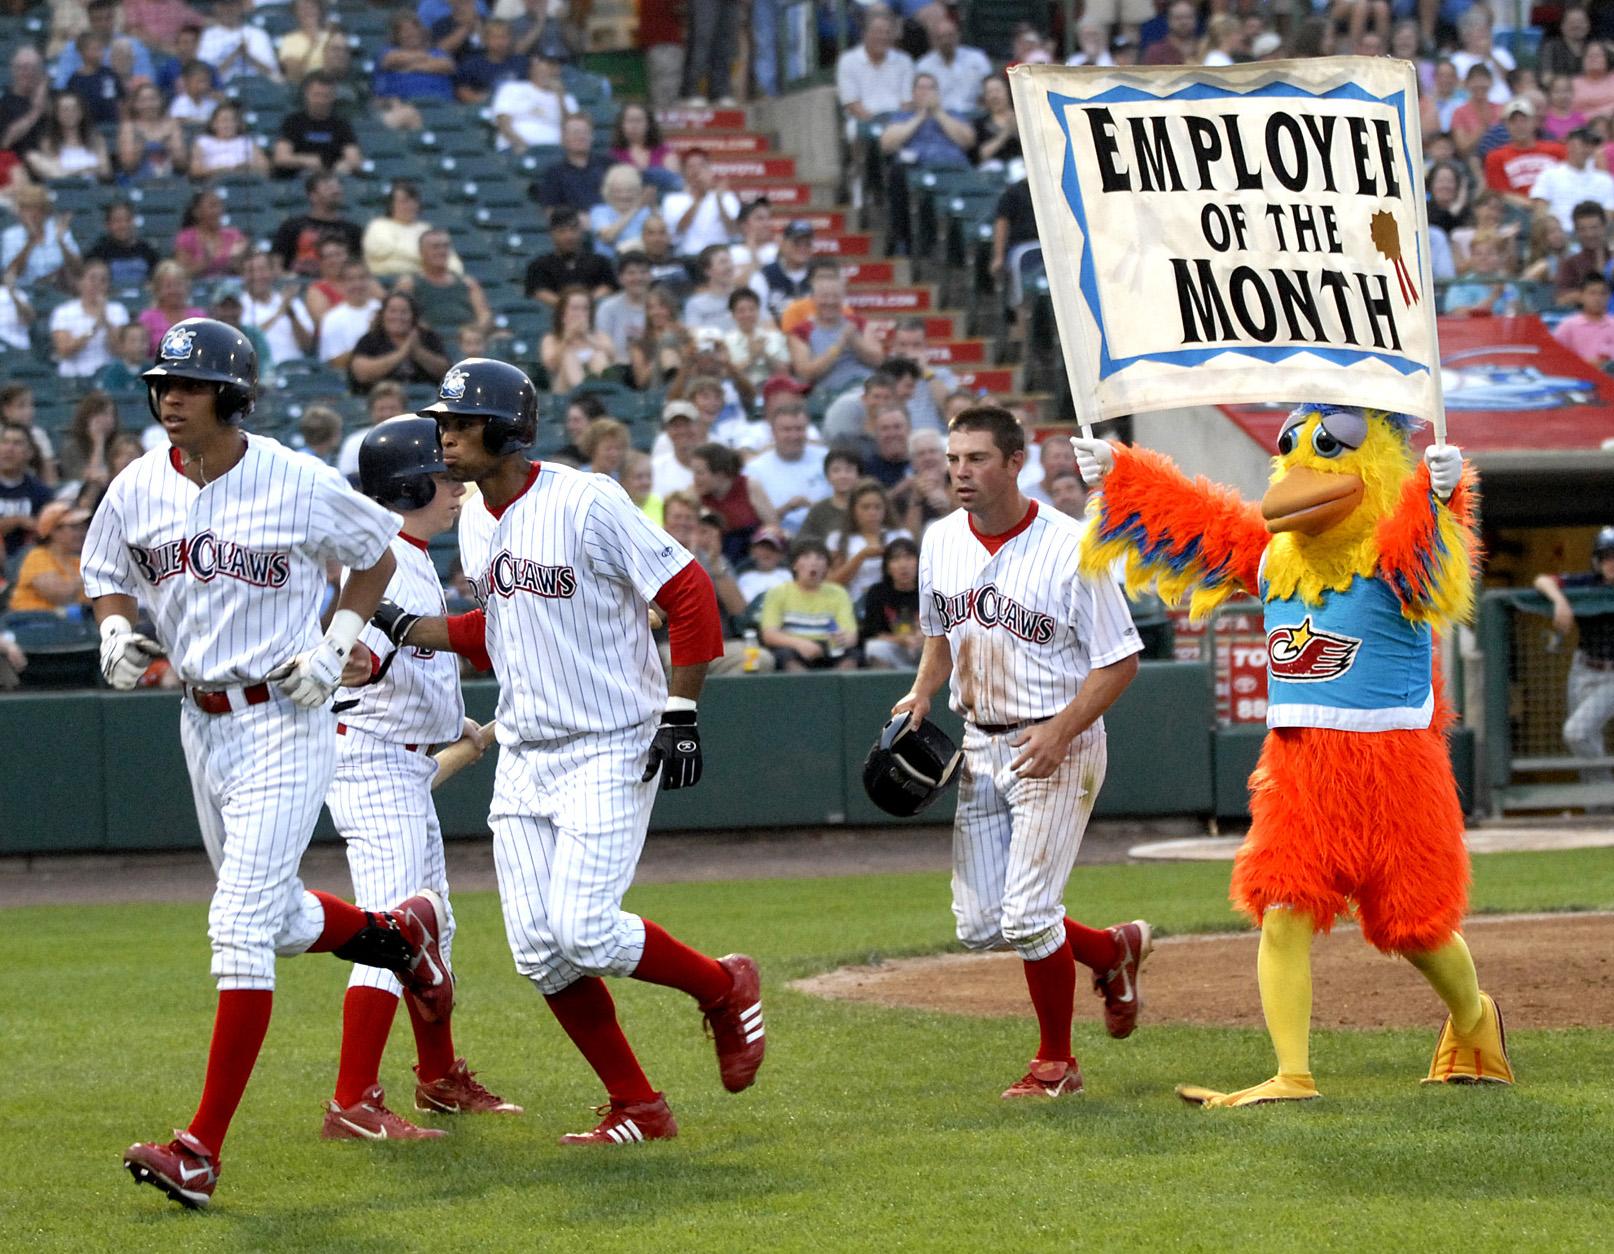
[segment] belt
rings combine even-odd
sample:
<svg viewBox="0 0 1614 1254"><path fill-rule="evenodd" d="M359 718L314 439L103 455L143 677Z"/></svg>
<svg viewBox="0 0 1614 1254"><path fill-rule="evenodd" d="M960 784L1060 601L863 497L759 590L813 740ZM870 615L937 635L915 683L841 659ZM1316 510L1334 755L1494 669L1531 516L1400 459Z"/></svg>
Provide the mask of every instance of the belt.
<svg viewBox="0 0 1614 1254"><path fill-rule="evenodd" d="M267 683L259 683L242 687L214 690L208 690L187 686L186 693L200 710L210 715L220 715L267 703L270 699L270 691Z"/></svg>
<svg viewBox="0 0 1614 1254"><path fill-rule="evenodd" d="M1614 659L1601 659L1588 657L1582 653L1582 661L1584 665L1591 669L1605 672L1614 670Z"/></svg>
<svg viewBox="0 0 1614 1254"><path fill-rule="evenodd" d="M430 745L414 743L405 743L401 746L405 751L413 753L429 751ZM350 729L346 723L338 722L336 726L337 735L347 735Z"/></svg>
<svg viewBox="0 0 1614 1254"><path fill-rule="evenodd" d="M970 724L977 730L988 735L1001 735L1033 726L1046 721L1046 716L1013 723L1001 724L988 724L976 722Z"/></svg>

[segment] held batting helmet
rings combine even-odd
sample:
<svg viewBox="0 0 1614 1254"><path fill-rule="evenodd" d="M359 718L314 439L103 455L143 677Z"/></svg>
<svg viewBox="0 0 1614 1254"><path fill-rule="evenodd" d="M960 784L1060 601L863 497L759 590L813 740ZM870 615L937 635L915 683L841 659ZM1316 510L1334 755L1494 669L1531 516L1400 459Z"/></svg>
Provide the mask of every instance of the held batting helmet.
<svg viewBox="0 0 1614 1254"><path fill-rule="evenodd" d="M899 817L910 817L927 808L955 779L962 755L944 731L925 720L914 724L909 713L902 713L888 721L866 759L863 772L864 788L870 800L883 811Z"/></svg>
<svg viewBox="0 0 1614 1254"><path fill-rule="evenodd" d="M142 374L148 389L148 403L154 417L159 417L159 402L165 379L182 378L217 383L216 414L221 422L241 423L252 410L256 396L258 376L257 354L251 342L240 330L211 318L185 318L169 328L160 341L155 363Z"/></svg>
<svg viewBox="0 0 1614 1254"><path fill-rule="evenodd" d="M466 418L486 418L482 441L487 451L496 457L521 452L535 440L538 408L537 392L530 379L515 366L487 358L467 358L451 367L441 382L437 401L420 412L426 415L451 415Z"/></svg>
<svg viewBox="0 0 1614 1254"><path fill-rule="evenodd" d="M433 499L437 486L431 475L445 470L436 421L430 418L411 413L385 420L369 430L361 443L358 456L360 488L363 494L389 509L402 512L423 508Z"/></svg>

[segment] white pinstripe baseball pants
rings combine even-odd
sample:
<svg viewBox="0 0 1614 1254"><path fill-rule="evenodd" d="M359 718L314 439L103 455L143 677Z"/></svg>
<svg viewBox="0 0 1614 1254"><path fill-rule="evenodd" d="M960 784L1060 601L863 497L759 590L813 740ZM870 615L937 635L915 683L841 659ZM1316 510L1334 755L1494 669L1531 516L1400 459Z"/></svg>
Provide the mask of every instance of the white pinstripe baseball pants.
<svg viewBox="0 0 1614 1254"><path fill-rule="evenodd" d="M334 721L329 710L304 710L275 691L267 703L216 716L204 713L188 699L182 700L181 733L200 829L218 881L209 909L209 934L213 950L212 973L220 990L274 988L276 954L300 954L318 939L324 924L324 911L296 874L330 782L334 757Z"/></svg>
<svg viewBox="0 0 1614 1254"><path fill-rule="evenodd" d="M584 976L631 975L642 958L645 932L642 920L620 908L637 868L659 779L640 781L657 723L653 720L639 727L603 734L586 733L560 741L501 746L490 818L498 882L507 935L517 971L534 981L543 995L559 992Z"/></svg>
<svg viewBox="0 0 1614 1254"><path fill-rule="evenodd" d="M972 950L1010 946L1029 962L1053 955L1064 942L1064 892L1107 766L1106 739L1101 723L1076 738L1065 761L1047 780L1017 778L1008 765L1021 751L1010 743L1017 733L989 735L967 723L954 835L953 907L959 940Z"/></svg>
<svg viewBox="0 0 1614 1254"><path fill-rule="evenodd" d="M425 753L413 752L353 728L337 738L335 771L327 801L334 824L345 841L356 906L369 910L386 910L421 888L431 888L441 894L447 912L440 943L445 963L450 961L455 922L448 894L443 840L430 789L436 761ZM355 964L349 987L371 987L400 995L403 988L393 971Z"/></svg>

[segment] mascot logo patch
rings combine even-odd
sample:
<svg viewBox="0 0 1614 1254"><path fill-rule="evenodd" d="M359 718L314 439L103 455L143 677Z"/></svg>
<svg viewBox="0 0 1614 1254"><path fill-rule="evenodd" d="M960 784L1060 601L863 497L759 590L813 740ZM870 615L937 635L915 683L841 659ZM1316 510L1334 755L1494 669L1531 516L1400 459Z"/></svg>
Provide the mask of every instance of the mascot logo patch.
<svg viewBox="0 0 1614 1254"><path fill-rule="evenodd" d="M188 328L174 327L165 334L161 342L159 355L164 360L176 361L188 359L192 354L195 331Z"/></svg>
<svg viewBox="0 0 1614 1254"><path fill-rule="evenodd" d="M1355 661L1362 643L1360 639L1336 634L1314 628L1309 614L1299 626L1279 626L1269 633L1267 643L1269 672L1272 676L1290 682L1314 682L1335 679L1346 673Z"/></svg>
<svg viewBox="0 0 1614 1254"><path fill-rule="evenodd" d="M459 401L464 398L468 381L468 377L465 371L455 367L448 372L443 378L440 391L440 399Z"/></svg>

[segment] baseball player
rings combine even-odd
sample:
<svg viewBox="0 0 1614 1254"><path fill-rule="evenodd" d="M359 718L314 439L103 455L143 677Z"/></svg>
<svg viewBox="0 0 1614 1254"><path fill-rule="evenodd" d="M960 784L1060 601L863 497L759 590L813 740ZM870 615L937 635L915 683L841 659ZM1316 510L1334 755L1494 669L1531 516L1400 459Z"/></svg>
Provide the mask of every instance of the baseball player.
<svg viewBox="0 0 1614 1254"><path fill-rule="evenodd" d="M1077 554L1083 523L1027 500L1016 483L1026 457L1023 430L1008 410L982 405L960 412L949 424L947 460L961 509L932 524L923 537L920 567L920 627L926 638L913 687L892 709L925 718L934 692L951 676L951 706L966 722L954 839L953 907L959 939L969 948L1013 947L1020 954L1042 1038L1026 1075L1002 1093L1003 1098L1060 1097L1081 1092L1083 1083L1071 1042L1076 960L1092 969L1111 1037L1126 1037L1135 1027L1139 1006L1136 977L1151 944L1149 924L1139 921L1096 930L1066 918L1062 897L1107 765L1103 714L1135 675L1140 641L1118 587L1111 580L1091 581L1077 573Z"/></svg>
<svg viewBox="0 0 1614 1254"><path fill-rule="evenodd" d="M215 320L183 319L162 336L155 365L145 372L152 411L172 442L137 459L114 479L92 522L81 566L102 636L101 670L113 688L132 689L152 657L165 652L184 687L180 728L200 829L219 881L208 912L218 1006L201 1103L187 1128L166 1144L136 1143L123 1156L127 1170L189 1208L208 1205L217 1183L220 1150L263 1041L270 1016L276 955L326 950L350 961L393 969L432 1017L445 1012L453 993L439 949L443 904L433 891L416 892L389 911L370 911L304 888L296 872L330 782L336 739L330 703L347 657L394 571L389 545L398 521L311 457L239 429L255 397L257 364L252 344L237 330ZM318 618L329 559L352 567L330 625L321 635ZM156 641L136 633L131 625L142 603L155 624Z"/></svg>
<svg viewBox="0 0 1614 1254"><path fill-rule="evenodd" d="M418 647L395 650L377 628L365 627L337 697L337 757L327 804L346 845L356 904L375 909L423 885L437 892L444 905L439 946L450 979L455 920L449 901L442 836L431 794L435 765L430 749L468 734L480 738L481 728L465 720L457 656ZM455 525L465 488L445 475L435 422L430 418L404 414L368 430L358 451L360 490L368 497L403 517L402 530L390 545L397 568L386 590L387 599L413 613L440 615L447 610L442 587L428 550L429 538ZM424 1139L443 1135L440 1130L419 1127L387 1108L379 1081L380 1064L402 989L396 974L383 967L355 966L344 1001L342 1049L336 1087L323 1119L322 1137L331 1140ZM434 1113L521 1113L521 1108L488 1091L455 1053L449 1014L429 1020L411 995L405 999L417 1047L415 1108Z"/></svg>
<svg viewBox="0 0 1614 1254"><path fill-rule="evenodd" d="M1574 651L1569 674L1567 704L1569 712L1563 728L1563 739L1576 757L1594 761L1606 756L1605 729L1614 716L1614 614L1589 609L1578 617L1562 589L1606 589L1614 587L1614 526L1604 526L1595 535L1590 571L1558 575L1544 574L1534 579L1534 587L1546 597L1553 609L1553 626L1563 637L1579 627L1578 647ZM1603 783L1614 781L1614 771L1593 767L1580 772L1584 782Z"/></svg>
<svg viewBox="0 0 1614 1254"><path fill-rule="evenodd" d="M750 1087L766 1050L759 976L754 960L738 954L715 960L682 944L653 922L624 912L620 905L637 866L656 789L693 786L702 774L696 704L708 662L724 653L712 583L688 551L645 517L610 479L526 458L536 425L537 394L524 373L502 362L471 357L447 372L434 405L447 473L477 483L481 496L464 508L459 526L462 562L481 608L457 617L417 617L384 602L376 620L395 645L454 650L495 671L502 686L497 716L500 754L490 818L505 926L517 969L535 983L562 1026L600 1078L610 1098L595 1129L562 1137L562 1145L624 1144L676 1136L676 1124L663 1094L651 1086L618 1024L604 975L626 976L679 989L695 998L713 1032L722 1082L731 1093ZM664 679L645 609L653 601L670 632L671 676Z"/></svg>

